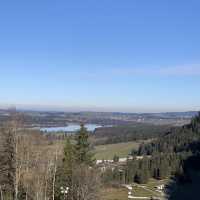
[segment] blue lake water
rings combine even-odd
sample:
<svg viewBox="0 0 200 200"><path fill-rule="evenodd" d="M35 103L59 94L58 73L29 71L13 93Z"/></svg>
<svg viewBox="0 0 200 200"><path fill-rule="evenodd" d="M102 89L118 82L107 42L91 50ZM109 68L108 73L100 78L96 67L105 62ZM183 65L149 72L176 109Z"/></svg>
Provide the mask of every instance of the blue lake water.
<svg viewBox="0 0 200 200"><path fill-rule="evenodd" d="M69 124L68 126L60 127L52 127L40 128L41 131L50 132L57 132L61 131L66 132L75 132L79 130L80 129L80 125L78 124ZM101 125L91 124L86 124L84 125L87 129L87 130L92 132L97 128L103 127Z"/></svg>

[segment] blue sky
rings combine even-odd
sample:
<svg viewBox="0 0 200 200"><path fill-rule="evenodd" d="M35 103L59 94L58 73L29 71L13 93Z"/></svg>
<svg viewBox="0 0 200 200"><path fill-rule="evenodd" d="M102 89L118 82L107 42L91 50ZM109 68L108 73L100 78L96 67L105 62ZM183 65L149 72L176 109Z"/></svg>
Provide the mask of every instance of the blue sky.
<svg viewBox="0 0 200 200"><path fill-rule="evenodd" d="M54 0L15 1L8 0L0 2L0 106L16 105L20 107L77 110L88 110L145 112L200 110L200 95L199 91L200 81L200 2L196 0L168 0L164 1L156 0L128 0L124 1L118 0L84 0L74 1Z"/></svg>

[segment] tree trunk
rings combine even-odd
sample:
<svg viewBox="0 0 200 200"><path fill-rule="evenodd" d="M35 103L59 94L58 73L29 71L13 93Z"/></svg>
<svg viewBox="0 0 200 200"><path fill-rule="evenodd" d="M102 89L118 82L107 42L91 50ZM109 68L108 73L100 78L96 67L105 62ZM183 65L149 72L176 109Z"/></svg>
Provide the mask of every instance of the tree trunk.
<svg viewBox="0 0 200 200"><path fill-rule="evenodd" d="M57 153L58 154L57 150L56 150L54 167L53 181L52 188L52 200L55 200L55 183L56 179L57 165L57 155L58 157Z"/></svg>

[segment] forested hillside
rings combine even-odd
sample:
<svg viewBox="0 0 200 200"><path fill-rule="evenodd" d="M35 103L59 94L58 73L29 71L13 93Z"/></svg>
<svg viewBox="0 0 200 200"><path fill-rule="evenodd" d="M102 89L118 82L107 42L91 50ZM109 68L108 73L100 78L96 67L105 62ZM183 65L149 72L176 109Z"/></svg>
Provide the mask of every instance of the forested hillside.
<svg viewBox="0 0 200 200"><path fill-rule="evenodd" d="M197 116L192 119L190 124L184 126L179 128L173 128L163 136L147 144L142 144L138 151L133 151L133 160L129 160L123 169L124 170L114 170L112 174L113 175L109 175L109 181L117 183L118 182L130 183L134 182L141 183L147 183L150 178L154 178L160 180L171 176L179 183L186 183L192 181L191 170L194 172L200 169L200 112ZM136 159L136 156L140 156L144 159Z"/></svg>
<svg viewBox="0 0 200 200"><path fill-rule="evenodd" d="M186 151L195 151L196 149L196 145L198 144L200 136L199 129L200 131L200 113L195 117L191 120L191 123L182 127L180 127L172 128L169 132L164 135L164 137L161 137L157 140L145 145L141 145L139 150L138 153L140 155L152 155L156 153L167 153L165 152L172 153L176 153Z"/></svg>
<svg viewBox="0 0 200 200"><path fill-rule="evenodd" d="M170 130L170 126L168 125L156 125L141 123L136 123L132 125L115 126L111 127L104 127L96 129L94 133L94 136L97 140L96 144L110 144L124 142L140 140L145 140L149 139L156 138L163 135Z"/></svg>

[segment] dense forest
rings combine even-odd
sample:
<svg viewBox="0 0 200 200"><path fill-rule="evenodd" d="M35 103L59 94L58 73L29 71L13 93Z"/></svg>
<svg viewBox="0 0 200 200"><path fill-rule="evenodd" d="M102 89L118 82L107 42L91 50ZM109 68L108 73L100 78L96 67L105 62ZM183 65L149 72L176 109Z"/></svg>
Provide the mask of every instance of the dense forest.
<svg viewBox="0 0 200 200"><path fill-rule="evenodd" d="M163 135L170 130L170 126L168 125L156 125L141 123L136 123L132 125L115 126L111 127L104 127L96 129L94 133L94 136L97 140L95 144L97 145L102 144L112 144L116 143L132 141L141 140L145 140L149 139L156 138Z"/></svg>
<svg viewBox="0 0 200 200"><path fill-rule="evenodd" d="M196 171L200 169L200 112L196 117L192 118L191 123L178 128L173 128L163 136L147 144L142 144L138 151L133 151L133 160L128 160L126 165L118 168L113 171L108 170L104 176L104 180L107 184L109 182L114 184L123 183L130 183L134 182L141 183L147 183L150 178L154 178L159 180L165 178L173 176L178 183L186 183L192 180L191 174L191 170ZM139 160L136 159L136 156L143 156L143 159Z"/></svg>

